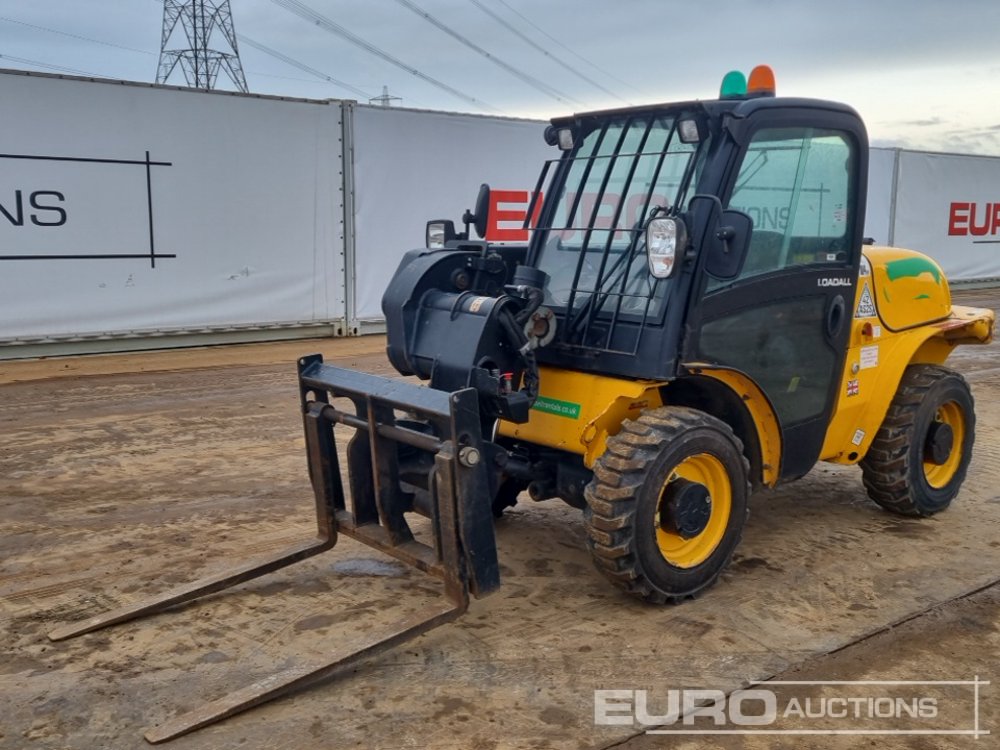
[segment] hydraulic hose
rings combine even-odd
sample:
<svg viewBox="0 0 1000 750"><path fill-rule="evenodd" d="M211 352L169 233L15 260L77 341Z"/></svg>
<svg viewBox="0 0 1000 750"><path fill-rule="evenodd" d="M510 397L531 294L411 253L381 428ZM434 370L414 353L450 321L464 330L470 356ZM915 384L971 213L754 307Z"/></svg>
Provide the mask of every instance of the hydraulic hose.
<svg viewBox="0 0 1000 750"><path fill-rule="evenodd" d="M536 287L525 287L524 290L528 302L525 308L515 316L515 320L522 329L532 315L541 305L544 299L544 292L540 289Z"/></svg>
<svg viewBox="0 0 1000 750"><path fill-rule="evenodd" d="M500 311L499 321L509 341L520 353L525 365L524 382L523 390L533 405L538 395L539 383L539 373L536 359L533 351L529 346L528 339L523 329L524 325L530 315L541 303L542 295L540 290L532 290L537 292L538 301L531 310L532 299L529 295L529 305L524 309L531 311L524 318L524 322L520 322L520 318L524 315L524 311L516 315L512 313L505 307Z"/></svg>

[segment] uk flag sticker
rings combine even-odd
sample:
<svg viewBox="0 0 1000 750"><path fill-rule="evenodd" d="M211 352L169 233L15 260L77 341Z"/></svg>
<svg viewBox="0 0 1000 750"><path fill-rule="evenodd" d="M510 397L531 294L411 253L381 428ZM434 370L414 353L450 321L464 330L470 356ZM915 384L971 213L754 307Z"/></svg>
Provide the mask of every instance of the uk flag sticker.
<svg viewBox="0 0 1000 750"><path fill-rule="evenodd" d="M847 386L846 395L850 397L851 396L857 396L859 393L859 381L856 379L852 379L847 382Z"/></svg>

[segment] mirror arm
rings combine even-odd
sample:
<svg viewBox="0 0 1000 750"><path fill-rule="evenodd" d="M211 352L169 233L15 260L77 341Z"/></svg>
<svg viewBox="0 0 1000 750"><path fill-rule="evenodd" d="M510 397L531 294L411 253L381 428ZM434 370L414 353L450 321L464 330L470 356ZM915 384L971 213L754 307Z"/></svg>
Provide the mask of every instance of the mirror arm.
<svg viewBox="0 0 1000 750"><path fill-rule="evenodd" d="M462 221L464 225L464 230L465 238L469 238L470 227L475 220L475 217L471 210L467 209L464 213L462 217Z"/></svg>

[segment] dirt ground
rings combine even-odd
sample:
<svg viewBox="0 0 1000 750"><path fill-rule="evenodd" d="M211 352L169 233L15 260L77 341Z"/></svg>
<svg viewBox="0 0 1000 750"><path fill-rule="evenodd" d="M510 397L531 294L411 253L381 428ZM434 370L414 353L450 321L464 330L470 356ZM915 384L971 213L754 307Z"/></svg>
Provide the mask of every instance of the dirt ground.
<svg viewBox="0 0 1000 750"><path fill-rule="evenodd" d="M891 517L866 499L858 469L821 465L800 482L753 496L749 523L735 561L708 595L677 607L655 608L632 601L610 588L590 566L580 512L557 502L522 502L497 523L504 586L460 619L317 686L172 742L170 748L648 748L961 747L973 744L973 737L676 737L643 734L643 726L594 726L595 689L735 689L762 680L1000 680L1000 349L997 344L959 350L951 362L969 378L977 401L977 445L967 484L950 510L929 520ZM0 748L142 748L142 731L282 668L319 661L345 636L415 611L438 595L434 581L348 539L319 557L167 613L59 643L45 638L50 629L276 551L314 533L293 363L301 354L320 350L332 363L390 375L380 337L0 363ZM996 685L980 686L980 747L995 746L1000 720ZM1000 307L1000 290L956 294L960 303Z"/></svg>

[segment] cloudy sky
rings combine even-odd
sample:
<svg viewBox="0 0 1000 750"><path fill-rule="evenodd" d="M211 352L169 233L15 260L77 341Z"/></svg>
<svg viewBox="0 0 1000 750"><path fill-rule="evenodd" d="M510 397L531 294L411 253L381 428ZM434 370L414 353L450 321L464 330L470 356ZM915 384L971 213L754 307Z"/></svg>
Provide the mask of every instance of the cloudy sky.
<svg viewBox="0 0 1000 750"><path fill-rule="evenodd" d="M1000 155L1000 0L717 0L697 2L668 0L230 0L244 67L251 92L313 98L363 99L380 94L384 85L402 106L546 118L574 111L645 102L715 97L724 72L766 62L776 70L779 94L842 100L856 107L865 118L874 144L942 151ZM163 8L158 0L0 0L0 67L89 74L142 81L155 79ZM382 54L373 53L333 31L327 20ZM295 65L264 51L262 47L289 58ZM171 47L184 46L178 34ZM449 30L437 28L423 14ZM178 72L171 82L184 83Z"/></svg>

